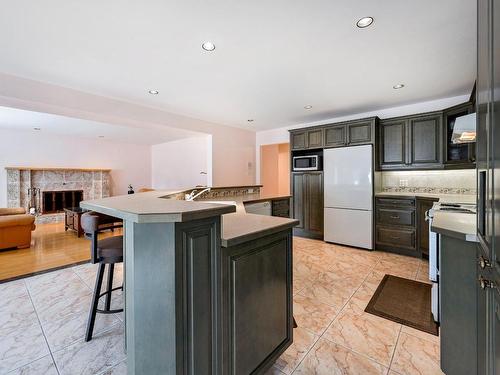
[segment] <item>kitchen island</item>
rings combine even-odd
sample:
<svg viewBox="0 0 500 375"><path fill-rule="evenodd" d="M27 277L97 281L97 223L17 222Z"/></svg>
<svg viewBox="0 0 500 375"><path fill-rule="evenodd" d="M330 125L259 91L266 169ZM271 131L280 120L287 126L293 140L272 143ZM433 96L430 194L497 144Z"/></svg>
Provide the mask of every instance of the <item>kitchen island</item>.
<svg viewBox="0 0 500 375"><path fill-rule="evenodd" d="M216 203L172 199L176 192L156 191L81 202L83 208L124 219L125 236L125 305L127 360L128 374L257 374L265 372L292 342L292 227L297 224L297 220L236 212L236 206L230 202Z"/></svg>

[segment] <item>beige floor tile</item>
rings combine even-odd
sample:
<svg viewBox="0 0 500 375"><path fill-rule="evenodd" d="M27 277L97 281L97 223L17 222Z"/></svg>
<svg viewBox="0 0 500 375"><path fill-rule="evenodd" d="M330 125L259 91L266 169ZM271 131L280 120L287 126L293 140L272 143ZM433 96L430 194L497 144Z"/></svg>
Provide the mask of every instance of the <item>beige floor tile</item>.
<svg viewBox="0 0 500 375"><path fill-rule="evenodd" d="M363 281L363 278L356 275L351 275L334 272L328 272L320 275L320 277L310 286L301 291L299 294L319 301L327 304L339 310L340 310L354 293Z"/></svg>
<svg viewBox="0 0 500 375"><path fill-rule="evenodd" d="M322 335L323 333L336 316L339 310L335 308L311 298L305 297L297 294L294 298L293 314L298 326L309 330L317 335Z"/></svg>
<svg viewBox="0 0 500 375"><path fill-rule="evenodd" d="M356 291L349 301L349 303L353 304L359 309L363 311L364 311L367 305L371 299L374 293L374 289L373 289L367 284L363 283Z"/></svg>
<svg viewBox="0 0 500 375"><path fill-rule="evenodd" d="M294 373L294 375L378 375L386 374L387 369L381 365L361 355L355 353L341 346L324 339L320 339L311 350Z"/></svg>
<svg viewBox="0 0 500 375"><path fill-rule="evenodd" d="M339 315L325 333L324 337L334 342L344 346L356 352L367 356L375 361L388 367L395 349L401 325L365 312L359 309L355 304L350 302Z"/></svg>
<svg viewBox="0 0 500 375"><path fill-rule="evenodd" d="M413 258L409 258L409 262L407 263L399 259L398 260L388 259L381 259L377 265L375 266L374 271L384 272L384 273L401 277L411 279L415 279L419 266L419 264L412 261Z"/></svg>
<svg viewBox="0 0 500 375"><path fill-rule="evenodd" d="M286 374L291 374L295 369L319 337L304 329L299 327L293 330L293 343L278 359L275 364L275 367Z"/></svg>
<svg viewBox="0 0 500 375"><path fill-rule="evenodd" d="M400 374L407 375L443 375L439 365L439 344L413 336L406 333L402 332L399 338L391 369Z"/></svg>
<svg viewBox="0 0 500 375"><path fill-rule="evenodd" d="M274 366L272 366L269 370L264 373L264 375L284 375L284 373Z"/></svg>
<svg viewBox="0 0 500 375"><path fill-rule="evenodd" d="M402 328L402 332L406 333L413 336L430 341L439 345L440 341L440 340L439 336L436 336L407 326L403 325Z"/></svg>
<svg viewBox="0 0 500 375"><path fill-rule="evenodd" d="M375 271L370 272L362 284L374 292L377 289L386 273L382 271L378 271L374 270Z"/></svg>

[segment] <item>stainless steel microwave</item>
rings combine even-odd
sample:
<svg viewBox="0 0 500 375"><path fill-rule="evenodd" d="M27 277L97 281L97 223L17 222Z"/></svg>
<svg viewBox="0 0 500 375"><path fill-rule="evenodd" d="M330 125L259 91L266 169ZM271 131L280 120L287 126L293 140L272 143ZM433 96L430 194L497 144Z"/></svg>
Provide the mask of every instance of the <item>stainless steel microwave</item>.
<svg viewBox="0 0 500 375"><path fill-rule="evenodd" d="M312 171L321 170L320 155L305 155L303 156L297 156L293 157L293 168L292 166L293 171Z"/></svg>

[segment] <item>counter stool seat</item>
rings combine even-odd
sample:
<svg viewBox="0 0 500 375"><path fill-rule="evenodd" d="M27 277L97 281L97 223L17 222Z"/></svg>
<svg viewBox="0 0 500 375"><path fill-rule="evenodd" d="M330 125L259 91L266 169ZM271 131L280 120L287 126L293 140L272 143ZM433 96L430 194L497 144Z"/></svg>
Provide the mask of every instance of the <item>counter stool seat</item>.
<svg viewBox="0 0 500 375"><path fill-rule="evenodd" d="M92 212L82 214L81 221L82 228L85 233L85 237L91 240L91 263L98 264L97 275L89 315L85 337L85 341L90 341L92 338L96 315L98 313L109 314L123 312L123 308L111 310L111 300L112 292L122 288L123 291L123 285L118 287L113 288L113 281L114 269L115 263L123 263L123 236L114 236L98 240L98 233L102 230L111 229L124 226L114 224L120 220L109 216ZM108 267L107 284L106 292L101 292L104 274L106 266ZM99 299L105 295L104 309L98 309ZM103 227L103 224L112 224L107 226Z"/></svg>
<svg viewBox="0 0 500 375"><path fill-rule="evenodd" d="M97 255L100 263L107 263L105 264L114 263L118 263L123 262L123 236L120 235L106 238L98 241L97 246Z"/></svg>

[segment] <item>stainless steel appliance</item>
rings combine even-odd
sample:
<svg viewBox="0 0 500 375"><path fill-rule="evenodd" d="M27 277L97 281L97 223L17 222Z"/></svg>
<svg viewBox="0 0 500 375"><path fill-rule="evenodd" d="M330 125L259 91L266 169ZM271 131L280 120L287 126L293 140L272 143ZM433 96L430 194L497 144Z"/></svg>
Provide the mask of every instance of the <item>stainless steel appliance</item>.
<svg viewBox="0 0 500 375"><path fill-rule="evenodd" d="M337 148L324 150L324 241L369 249L373 249L373 217L372 213L373 201L373 154L372 145Z"/></svg>
<svg viewBox="0 0 500 375"><path fill-rule="evenodd" d="M429 278L432 282L431 303L431 309L435 322L440 322L440 304L439 281L439 269L440 247L440 234L431 231L431 227L435 212L439 211L476 214L476 204L452 203L445 203L435 202L432 208L427 213L427 217L429 224Z"/></svg>
<svg viewBox="0 0 500 375"><path fill-rule="evenodd" d="M297 156L293 157L292 161L293 163L292 167L293 171L312 171L321 170L321 155L304 155L302 156Z"/></svg>

